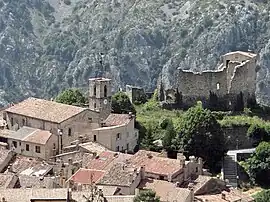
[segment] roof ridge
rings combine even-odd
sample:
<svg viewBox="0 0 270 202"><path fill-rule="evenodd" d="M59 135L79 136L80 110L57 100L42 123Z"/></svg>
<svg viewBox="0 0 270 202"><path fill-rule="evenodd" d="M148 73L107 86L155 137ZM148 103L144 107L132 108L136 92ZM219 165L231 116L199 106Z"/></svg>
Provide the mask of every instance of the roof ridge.
<svg viewBox="0 0 270 202"><path fill-rule="evenodd" d="M23 140L23 141L27 139L27 138L33 134L38 130L39 130L41 129L36 129L33 131L21 140ZM30 128L29 126L28 128Z"/></svg>

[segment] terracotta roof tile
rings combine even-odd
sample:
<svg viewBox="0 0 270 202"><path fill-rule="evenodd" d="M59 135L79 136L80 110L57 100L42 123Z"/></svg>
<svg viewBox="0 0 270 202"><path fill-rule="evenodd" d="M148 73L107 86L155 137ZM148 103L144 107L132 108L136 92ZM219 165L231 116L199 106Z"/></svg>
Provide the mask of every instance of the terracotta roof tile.
<svg viewBox="0 0 270 202"><path fill-rule="evenodd" d="M139 174L140 172L140 168L136 168L138 167L122 162L118 162L120 163L116 163L108 170L110 171L106 172L104 176L100 180L98 184L102 185L121 186L130 186L135 180Z"/></svg>
<svg viewBox="0 0 270 202"><path fill-rule="evenodd" d="M2 188L6 189L7 188L15 188L13 187L9 187L10 184L12 180L14 180L15 177L17 181L17 177L13 174L6 174L0 173L0 189Z"/></svg>
<svg viewBox="0 0 270 202"><path fill-rule="evenodd" d="M25 138L24 137L23 141L30 142L38 144L43 144L43 145L47 143L47 142L50 138L52 135L53 134L49 132L51 131L39 130L41 129L36 129L36 130Z"/></svg>
<svg viewBox="0 0 270 202"><path fill-rule="evenodd" d="M20 188L48 188L53 188L54 180L53 178L49 177L44 177L42 178L34 176L23 175L19 175L19 178Z"/></svg>
<svg viewBox="0 0 270 202"><path fill-rule="evenodd" d="M140 189L150 189L156 192L156 194L160 197L161 201L170 201L181 202L185 202L188 200L187 199L191 193L191 191L187 189L181 188L176 187L175 184L172 183L167 181L161 180L149 179L145 179L144 181L143 179L138 187Z"/></svg>
<svg viewBox="0 0 270 202"><path fill-rule="evenodd" d="M27 99L6 109L5 111L8 112L18 114L29 117L47 121L51 122L60 123L88 109L59 103L53 101L49 101L41 99L31 97Z"/></svg>
<svg viewBox="0 0 270 202"><path fill-rule="evenodd" d="M105 170L108 165L112 162L117 154L118 153L107 151L102 152L100 155L99 155L93 159L91 160L90 161L87 166L88 169Z"/></svg>
<svg viewBox="0 0 270 202"><path fill-rule="evenodd" d="M145 166L145 169L146 173L152 173L162 175L167 175L171 174L171 175L181 170L182 168L181 164L180 166L180 161L176 159L171 159L163 157L158 157L159 153L154 152L150 152L142 150L139 150L132 158L131 156L130 162L135 165L138 166Z"/></svg>
<svg viewBox="0 0 270 202"><path fill-rule="evenodd" d="M106 171L99 170L87 169L81 168L72 176L71 176L69 180L71 180L76 183L81 184L89 184L96 183L104 176L105 172Z"/></svg>
<svg viewBox="0 0 270 202"><path fill-rule="evenodd" d="M110 114L106 120L105 121L105 126L110 127L110 126L114 126L125 125L129 123L131 119L130 120L130 115L126 114Z"/></svg>
<svg viewBox="0 0 270 202"><path fill-rule="evenodd" d="M12 150L3 149L5 148L0 147L0 165L4 162L5 162L6 159L9 155L11 151Z"/></svg>

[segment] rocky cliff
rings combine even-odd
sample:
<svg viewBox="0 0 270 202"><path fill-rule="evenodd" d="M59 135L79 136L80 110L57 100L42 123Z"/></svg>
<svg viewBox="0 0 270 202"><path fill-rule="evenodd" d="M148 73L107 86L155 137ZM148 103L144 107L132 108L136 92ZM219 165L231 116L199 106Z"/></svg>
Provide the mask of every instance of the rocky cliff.
<svg viewBox="0 0 270 202"><path fill-rule="evenodd" d="M238 50L257 52L260 56L258 74L257 97L259 101L270 105L269 98L270 81L268 82L270 66L270 12L270 4L265 0L244 0L240 1L218 0L194 0L190 1L184 0L55 0L0 0L0 102L4 104L11 101L15 101L31 95L49 98L56 95L62 89L74 86L86 89L88 78L97 74L102 69L99 60L99 53L103 53L103 72L114 80L114 87L118 88L128 84L143 86L149 90L153 90L156 86L159 77L163 80L165 87L169 88L173 83L173 75L177 67L185 69L192 69L197 71L216 68L221 54L231 51Z"/></svg>

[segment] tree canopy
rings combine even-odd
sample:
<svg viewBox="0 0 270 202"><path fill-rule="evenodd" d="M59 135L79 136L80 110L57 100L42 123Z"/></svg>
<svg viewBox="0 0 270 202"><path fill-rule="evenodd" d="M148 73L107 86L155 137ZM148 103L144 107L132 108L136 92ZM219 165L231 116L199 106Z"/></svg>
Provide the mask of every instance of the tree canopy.
<svg viewBox="0 0 270 202"><path fill-rule="evenodd" d="M70 105L75 104L81 105L86 103L86 99L82 93L81 93L79 89L78 89L73 88L65 90L58 95L55 100L57 102Z"/></svg>
<svg viewBox="0 0 270 202"><path fill-rule="evenodd" d="M269 186L270 184L269 180L270 176L270 160L269 156L270 152L270 142L261 142L256 148L256 149L255 153L252 154L250 158L246 160L245 166L244 166L252 181L252 182L257 183L260 185L267 186Z"/></svg>
<svg viewBox="0 0 270 202"><path fill-rule="evenodd" d="M207 165L211 170L215 168L217 164L222 158L226 150L226 145L224 133L222 132L220 124L217 122L216 118L212 115L211 111L207 109L203 109L203 108L200 102L194 107L190 108L185 114L180 124L180 133L178 137L180 144L180 148L184 150L189 156L193 155L197 157L202 157L205 161L205 165Z"/></svg>
<svg viewBox="0 0 270 202"><path fill-rule="evenodd" d="M160 197L156 196L156 193L154 191L150 190L143 190L141 191L140 191L138 195L134 198L134 202L160 202Z"/></svg>
<svg viewBox="0 0 270 202"><path fill-rule="evenodd" d="M255 202L269 202L270 200L270 190L264 190L262 191L255 195L257 196L253 197L255 198Z"/></svg>
<svg viewBox="0 0 270 202"><path fill-rule="evenodd" d="M112 111L113 113L124 114L128 114L129 112L136 113L135 107L133 105L130 101L129 97L123 92L120 91L118 92L112 96Z"/></svg>

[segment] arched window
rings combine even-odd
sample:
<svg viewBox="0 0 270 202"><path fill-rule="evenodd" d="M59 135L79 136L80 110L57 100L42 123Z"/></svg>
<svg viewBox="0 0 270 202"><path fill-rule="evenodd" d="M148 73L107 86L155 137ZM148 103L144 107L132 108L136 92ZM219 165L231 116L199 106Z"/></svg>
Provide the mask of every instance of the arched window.
<svg viewBox="0 0 270 202"><path fill-rule="evenodd" d="M96 103L94 103L94 109L96 109Z"/></svg>
<svg viewBox="0 0 270 202"><path fill-rule="evenodd" d="M96 85L94 85L93 88L94 96L96 96Z"/></svg>
<svg viewBox="0 0 270 202"><path fill-rule="evenodd" d="M104 89L104 97L107 97L107 86L105 84Z"/></svg>

